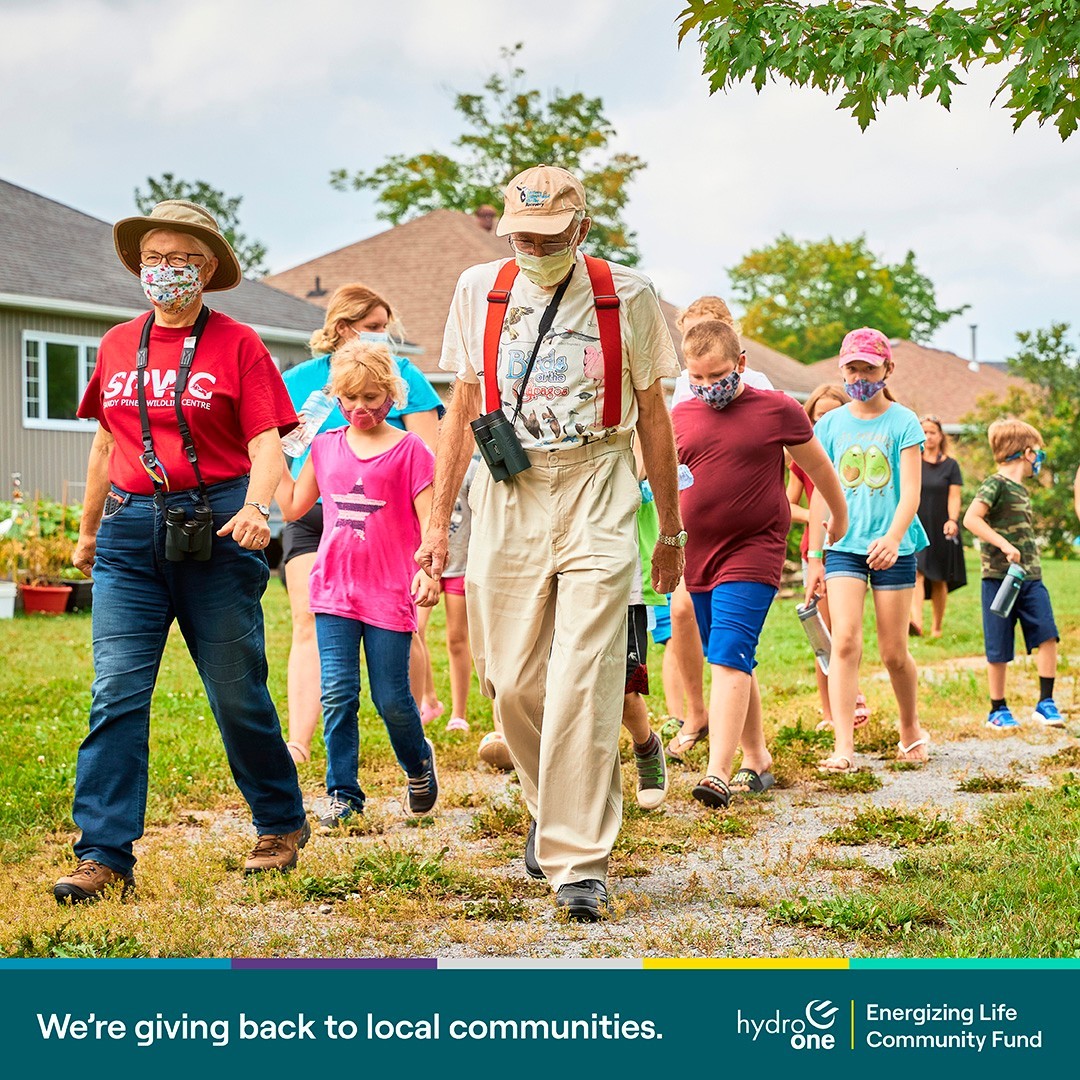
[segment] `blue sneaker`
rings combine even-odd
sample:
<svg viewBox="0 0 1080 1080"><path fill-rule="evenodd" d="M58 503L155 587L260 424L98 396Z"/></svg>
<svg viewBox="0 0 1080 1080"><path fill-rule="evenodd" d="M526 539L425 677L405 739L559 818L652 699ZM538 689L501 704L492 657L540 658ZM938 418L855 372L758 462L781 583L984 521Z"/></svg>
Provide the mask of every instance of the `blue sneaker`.
<svg viewBox="0 0 1080 1080"><path fill-rule="evenodd" d="M1021 725L1015 718L1008 707L1004 707L991 711L986 722L986 726L1000 730L1016 728Z"/></svg>
<svg viewBox="0 0 1080 1080"><path fill-rule="evenodd" d="M1040 700L1032 715L1032 720L1049 727L1065 727L1065 722L1056 704L1052 698Z"/></svg>

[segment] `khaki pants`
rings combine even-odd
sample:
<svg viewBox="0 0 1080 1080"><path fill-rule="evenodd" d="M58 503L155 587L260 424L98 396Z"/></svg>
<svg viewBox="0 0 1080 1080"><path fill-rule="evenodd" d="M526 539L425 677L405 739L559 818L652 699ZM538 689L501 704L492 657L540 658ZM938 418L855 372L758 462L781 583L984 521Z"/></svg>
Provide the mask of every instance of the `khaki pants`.
<svg viewBox="0 0 1080 1080"><path fill-rule="evenodd" d="M470 640L482 692L493 700L530 812L537 822L536 856L552 887L592 878L603 880L621 819L621 780L618 750L626 666L626 613L637 556L635 514L641 501L628 432L585 446L529 452L532 468L498 484L482 464L470 492L473 519L466 584Z"/></svg>

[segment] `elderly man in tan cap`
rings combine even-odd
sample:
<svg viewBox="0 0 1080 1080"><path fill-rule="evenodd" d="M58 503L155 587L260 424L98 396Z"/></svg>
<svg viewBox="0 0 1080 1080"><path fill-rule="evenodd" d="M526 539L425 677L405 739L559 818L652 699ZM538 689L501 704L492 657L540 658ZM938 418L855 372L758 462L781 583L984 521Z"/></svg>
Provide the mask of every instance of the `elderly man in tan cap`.
<svg viewBox="0 0 1080 1080"><path fill-rule="evenodd" d="M514 177L504 192L505 208L496 232L509 237L511 258L469 268L459 279L446 328L440 366L457 374L454 393L438 442L433 513L417 560L437 578L445 567L450 514L475 442L485 459L472 486L473 527L466 580L470 636L481 687L493 702L532 818L524 860L529 875L550 881L559 907L573 919L593 922L607 909L606 867L621 819L621 782L618 744L626 666L627 612L637 553L635 518L640 499L631 441L636 428L662 529L653 557L653 581L660 592L671 592L682 574L684 541L677 494L675 446L660 380L679 374L676 355L651 282L635 270L584 256L579 249L591 227L582 184L562 168L539 164Z"/></svg>

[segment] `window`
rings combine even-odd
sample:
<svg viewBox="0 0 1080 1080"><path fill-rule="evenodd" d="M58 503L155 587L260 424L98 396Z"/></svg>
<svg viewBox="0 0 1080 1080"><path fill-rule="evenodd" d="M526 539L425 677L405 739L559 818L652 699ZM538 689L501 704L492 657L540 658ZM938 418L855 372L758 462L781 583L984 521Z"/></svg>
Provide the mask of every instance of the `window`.
<svg viewBox="0 0 1080 1080"><path fill-rule="evenodd" d="M25 427L65 430L82 430L94 427L94 422L77 418L76 411L96 363L98 339L36 332L23 332L23 422Z"/></svg>

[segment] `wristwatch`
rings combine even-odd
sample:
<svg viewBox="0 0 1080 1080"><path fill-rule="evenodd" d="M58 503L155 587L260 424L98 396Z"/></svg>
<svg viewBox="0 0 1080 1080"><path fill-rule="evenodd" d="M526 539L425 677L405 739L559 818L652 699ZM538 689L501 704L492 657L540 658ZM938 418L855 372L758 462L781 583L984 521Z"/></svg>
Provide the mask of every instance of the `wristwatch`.
<svg viewBox="0 0 1080 1080"><path fill-rule="evenodd" d="M667 546L682 548L687 544L688 535L687 531L683 530L673 536L658 535L657 541Z"/></svg>
<svg viewBox="0 0 1080 1080"><path fill-rule="evenodd" d="M267 505L252 501L248 501L245 505L249 505L254 506L268 521L270 514L270 507Z"/></svg>

